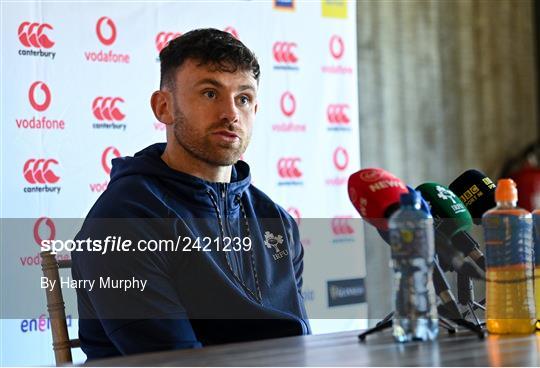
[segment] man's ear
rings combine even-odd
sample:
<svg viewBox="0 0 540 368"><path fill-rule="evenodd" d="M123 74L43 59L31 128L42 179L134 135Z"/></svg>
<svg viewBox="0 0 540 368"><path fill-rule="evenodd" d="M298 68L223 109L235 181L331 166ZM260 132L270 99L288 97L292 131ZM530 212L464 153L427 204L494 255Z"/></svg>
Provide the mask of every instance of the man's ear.
<svg viewBox="0 0 540 368"><path fill-rule="evenodd" d="M156 118L162 123L168 125L172 124L174 121L173 97L171 93L167 91L159 90L153 93L151 97L151 107L153 111Z"/></svg>
<svg viewBox="0 0 540 368"><path fill-rule="evenodd" d="M254 113L256 114L258 111L258 106L259 106L258 102L257 102L254 107Z"/></svg>

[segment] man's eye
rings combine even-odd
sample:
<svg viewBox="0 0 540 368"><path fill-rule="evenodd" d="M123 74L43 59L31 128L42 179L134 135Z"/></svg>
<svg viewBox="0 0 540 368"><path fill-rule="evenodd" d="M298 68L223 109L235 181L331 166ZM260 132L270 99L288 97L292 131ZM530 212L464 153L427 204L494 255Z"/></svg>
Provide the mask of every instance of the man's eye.
<svg viewBox="0 0 540 368"><path fill-rule="evenodd" d="M250 98L246 96L241 96L240 99L241 104L245 105L249 103L250 102Z"/></svg>
<svg viewBox="0 0 540 368"><path fill-rule="evenodd" d="M204 95L207 97L212 99L216 97L216 93L213 91L207 91L203 93L205 94Z"/></svg>

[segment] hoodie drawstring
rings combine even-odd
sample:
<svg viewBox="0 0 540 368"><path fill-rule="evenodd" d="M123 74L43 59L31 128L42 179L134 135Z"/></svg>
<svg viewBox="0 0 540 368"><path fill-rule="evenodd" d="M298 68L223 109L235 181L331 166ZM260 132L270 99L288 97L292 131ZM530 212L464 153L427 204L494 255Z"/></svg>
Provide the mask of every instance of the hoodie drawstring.
<svg viewBox="0 0 540 368"><path fill-rule="evenodd" d="M225 253L225 258L229 269L234 277L244 288L248 292L260 303L262 304L262 295L259 284L258 274L256 270L253 249L253 245L249 251L251 265L253 272L256 289L256 293L253 292L233 269L227 253ZM221 240L223 245L225 234L222 215L216 200L209 189L205 191L210 198L217 216ZM241 200L241 195L237 194L235 197L235 202L239 205L243 217L246 234L251 240L251 235L248 218Z"/></svg>

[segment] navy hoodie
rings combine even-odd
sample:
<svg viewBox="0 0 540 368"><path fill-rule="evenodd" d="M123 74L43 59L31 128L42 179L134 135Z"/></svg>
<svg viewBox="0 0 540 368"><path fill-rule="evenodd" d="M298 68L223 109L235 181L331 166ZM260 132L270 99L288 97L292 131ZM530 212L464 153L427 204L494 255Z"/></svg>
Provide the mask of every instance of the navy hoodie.
<svg viewBox="0 0 540 368"><path fill-rule="evenodd" d="M310 333L301 292L303 264L303 252L296 223L288 213L250 183L249 165L240 160L233 166L230 183L213 183L169 168L161 159L166 144L160 143L146 148L134 156L114 159L109 186L91 209L76 239L80 240L103 241L108 237L132 241L131 247L123 250L93 251L84 247L72 253L73 264L72 273L74 281L94 280L93 289L87 283L77 289L79 320L79 332L82 348L89 359L162 350L199 347L214 344L306 334ZM176 248L141 250L135 245L142 241L164 239L175 241ZM144 288L134 280L147 280Z"/></svg>

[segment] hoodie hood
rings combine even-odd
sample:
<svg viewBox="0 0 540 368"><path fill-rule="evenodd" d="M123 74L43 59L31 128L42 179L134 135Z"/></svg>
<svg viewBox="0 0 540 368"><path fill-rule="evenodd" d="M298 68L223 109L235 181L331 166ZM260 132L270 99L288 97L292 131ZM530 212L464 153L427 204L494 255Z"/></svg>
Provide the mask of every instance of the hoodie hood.
<svg viewBox="0 0 540 368"><path fill-rule="evenodd" d="M152 177L156 180L163 182L169 191L178 195L188 195L197 202L202 202L206 205L209 205L208 191L218 198L219 194L225 192L231 209L236 207L236 198L242 196L249 186L251 182L250 170L249 165L245 162L240 160L232 166L230 183L222 183L210 182L195 176L190 175L170 168L161 158L167 143L156 143L138 152L132 158L131 156L116 158L112 160L111 178L109 185L110 186L119 181L130 176L137 176Z"/></svg>

